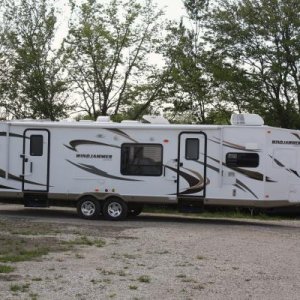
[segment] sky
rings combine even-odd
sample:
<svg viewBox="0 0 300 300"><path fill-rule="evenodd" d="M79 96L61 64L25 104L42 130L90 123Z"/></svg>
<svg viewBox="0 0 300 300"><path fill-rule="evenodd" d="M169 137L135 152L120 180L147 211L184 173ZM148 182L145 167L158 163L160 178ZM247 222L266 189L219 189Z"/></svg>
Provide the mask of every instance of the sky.
<svg viewBox="0 0 300 300"><path fill-rule="evenodd" d="M157 0L159 1L155 1L158 5L159 7L164 8L165 8L166 16L168 19L172 19L179 20L181 16L185 15L184 4L183 6L182 0Z"/></svg>

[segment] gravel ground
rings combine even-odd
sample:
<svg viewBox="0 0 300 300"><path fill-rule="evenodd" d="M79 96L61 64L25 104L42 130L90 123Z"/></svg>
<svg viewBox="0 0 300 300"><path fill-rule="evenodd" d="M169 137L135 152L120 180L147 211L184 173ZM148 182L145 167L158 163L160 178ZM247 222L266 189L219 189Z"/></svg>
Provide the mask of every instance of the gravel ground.
<svg viewBox="0 0 300 300"><path fill-rule="evenodd" d="M121 222L110 222L102 220L90 221L78 219L73 210L62 209L40 210L27 210L21 207L0 205L0 220L15 220L19 222L41 224L54 224L63 231L59 237L66 239L70 234L67 229L90 230L90 235L105 240L105 246L99 248L95 246L78 246L75 250L64 252L53 252L36 261L19 262L15 263L16 269L13 273L0 274L0 299L212 299L300 299L300 221L264 221L205 219L189 217L143 214L138 218ZM24 285L24 291L11 292L12 284Z"/></svg>

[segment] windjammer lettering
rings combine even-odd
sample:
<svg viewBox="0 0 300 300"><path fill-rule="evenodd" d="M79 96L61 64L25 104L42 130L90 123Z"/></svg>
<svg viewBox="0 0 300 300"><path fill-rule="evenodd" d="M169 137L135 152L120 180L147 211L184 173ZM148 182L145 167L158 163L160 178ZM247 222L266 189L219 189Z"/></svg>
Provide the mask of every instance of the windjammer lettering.
<svg viewBox="0 0 300 300"><path fill-rule="evenodd" d="M110 160L112 159L112 155L108 155L96 154L76 154L76 158L94 158L99 159Z"/></svg>
<svg viewBox="0 0 300 300"><path fill-rule="evenodd" d="M290 141L276 140L272 140L272 144L277 144L292 145L300 145L300 141Z"/></svg>

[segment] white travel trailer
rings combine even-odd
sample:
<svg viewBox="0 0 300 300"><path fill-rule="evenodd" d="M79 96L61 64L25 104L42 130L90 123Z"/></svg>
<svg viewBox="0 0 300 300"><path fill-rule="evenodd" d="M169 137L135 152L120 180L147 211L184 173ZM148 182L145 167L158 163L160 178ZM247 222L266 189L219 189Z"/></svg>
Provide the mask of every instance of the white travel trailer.
<svg viewBox="0 0 300 300"><path fill-rule="evenodd" d="M46 207L50 205L68 205L77 206L79 215L85 218L94 218L102 213L106 219L115 220L124 218L129 214L140 214L143 203L174 203L180 206L217 205L226 205L256 207L276 207L300 204L300 131L263 126L263 121L259 116L250 114L232 116L232 125L173 125L161 117L144 116L147 123L128 121L113 123L106 117L101 117L96 121L61 121L55 122L36 120L23 120L0 122L0 202L21 203L28 207Z"/></svg>

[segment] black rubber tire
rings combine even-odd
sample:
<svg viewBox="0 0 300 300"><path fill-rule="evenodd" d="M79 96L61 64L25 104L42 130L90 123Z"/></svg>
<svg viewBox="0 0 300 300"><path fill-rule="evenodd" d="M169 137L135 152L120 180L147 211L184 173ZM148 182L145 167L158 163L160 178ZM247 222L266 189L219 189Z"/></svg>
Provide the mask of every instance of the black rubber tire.
<svg viewBox="0 0 300 300"><path fill-rule="evenodd" d="M141 214L143 210L144 205L142 204L132 204L130 205L129 206L128 215L133 216L137 216Z"/></svg>
<svg viewBox="0 0 300 300"><path fill-rule="evenodd" d="M122 220L126 218L128 213L128 206L122 199L115 197L107 199L104 203L102 213L105 219L108 220L112 220L117 221Z"/></svg>
<svg viewBox="0 0 300 300"><path fill-rule="evenodd" d="M98 200L91 196L87 196L79 200L77 204L77 212L80 217L86 219L94 219L98 218L101 212L101 206Z"/></svg>

